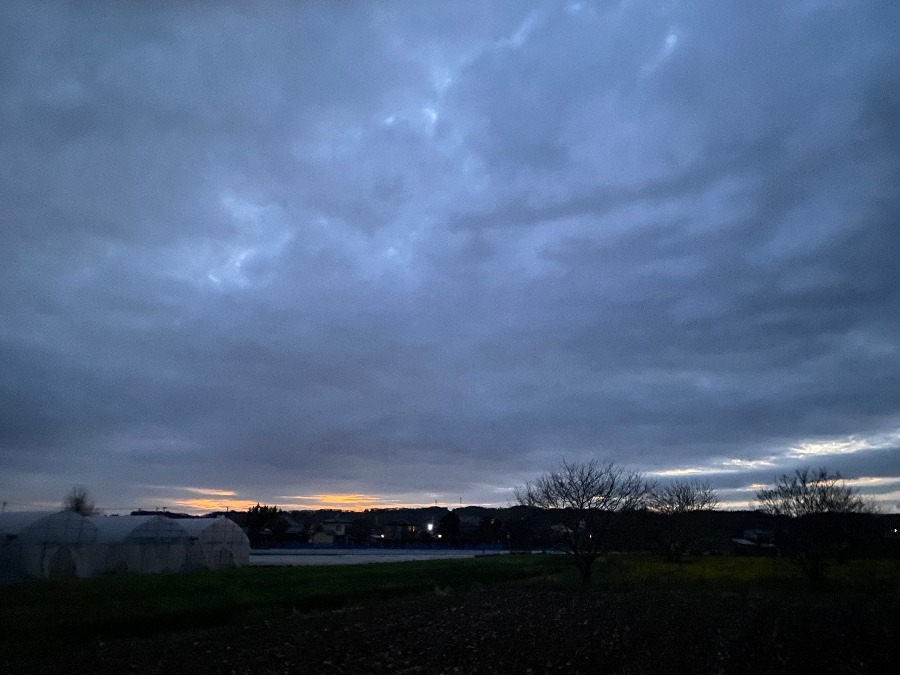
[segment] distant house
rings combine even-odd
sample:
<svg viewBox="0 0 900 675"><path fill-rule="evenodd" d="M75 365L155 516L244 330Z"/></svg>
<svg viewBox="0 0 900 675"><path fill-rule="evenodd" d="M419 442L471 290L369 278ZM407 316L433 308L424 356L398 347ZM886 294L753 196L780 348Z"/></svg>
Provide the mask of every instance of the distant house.
<svg viewBox="0 0 900 675"><path fill-rule="evenodd" d="M400 521L393 521L383 524L384 541L391 543L401 543L414 540L416 536L418 528L415 524L402 520Z"/></svg>
<svg viewBox="0 0 900 675"><path fill-rule="evenodd" d="M284 541L299 542L306 542L308 535L308 528L306 523L298 517L292 514L285 513L280 516L285 525L285 529L283 537Z"/></svg>
<svg viewBox="0 0 900 675"><path fill-rule="evenodd" d="M324 530L318 530L313 532L309 538L309 543L314 545L325 546L329 546L335 543L333 534L325 532Z"/></svg>
<svg viewBox="0 0 900 675"><path fill-rule="evenodd" d="M348 529L353 521L336 519L329 519L324 521L314 528L314 532L310 537L310 543L317 545L330 545L343 544L347 543Z"/></svg>

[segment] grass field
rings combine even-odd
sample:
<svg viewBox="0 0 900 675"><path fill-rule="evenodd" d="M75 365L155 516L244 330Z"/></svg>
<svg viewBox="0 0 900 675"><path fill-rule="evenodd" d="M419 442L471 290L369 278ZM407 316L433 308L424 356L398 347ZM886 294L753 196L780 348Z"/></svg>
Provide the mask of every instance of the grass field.
<svg viewBox="0 0 900 675"><path fill-rule="evenodd" d="M796 566L782 559L716 557L674 565L653 556L612 556L598 563L592 587L586 590L564 556L512 555L472 559L392 563L345 567L252 568L227 572L123 577L0 587L0 672L64 672L87 668L139 672L221 672L225 660L235 672L285 672L288 665L300 672L407 671L412 665L437 674L451 665L464 672L550 672L659 672L660 668L683 672L890 672L900 653L900 560L861 560L830 568L828 586L813 591Z"/></svg>
<svg viewBox="0 0 900 675"><path fill-rule="evenodd" d="M636 556L613 556L600 563L597 569L595 584L613 590L637 584L673 589L680 587L696 589L701 587L736 592L754 592L782 589L792 593L805 591L809 583L798 566L786 558L707 557L680 564L667 563L655 556ZM866 559L829 567L825 591L861 593L897 593L900 588L900 560Z"/></svg>
<svg viewBox="0 0 900 675"><path fill-rule="evenodd" d="M53 633L73 637L138 633L171 628L224 624L239 616L340 607L348 604L443 589L524 579L542 575L556 575L558 583L579 587L565 556L511 555L459 560L389 563L347 567L279 567L185 574L127 575L94 580L44 581L0 587L0 641ZM798 568L785 559L711 557L679 565L667 564L655 556L613 556L597 564L594 588L622 593L634 588L752 593L783 590L791 594L805 591L805 581ZM831 568L831 593L897 595L900 590L900 561L862 560Z"/></svg>
<svg viewBox="0 0 900 675"><path fill-rule="evenodd" d="M38 638L44 635L75 637L133 634L195 626L221 625L247 616L338 607L372 599L382 599L452 587L488 584L562 572L569 568L563 556L524 556L492 556L472 559L390 563L343 567L272 567L183 574L125 575L99 579L60 581L39 581L0 587L0 642Z"/></svg>

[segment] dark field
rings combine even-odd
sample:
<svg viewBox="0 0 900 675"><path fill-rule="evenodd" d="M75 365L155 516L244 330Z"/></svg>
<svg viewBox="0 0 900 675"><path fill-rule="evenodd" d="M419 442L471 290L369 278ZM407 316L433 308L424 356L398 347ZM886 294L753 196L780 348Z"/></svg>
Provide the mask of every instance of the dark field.
<svg viewBox="0 0 900 675"><path fill-rule="evenodd" d="M773 559L711 558L682 565L669 565L649 556L614 557L598 564L593 587L582 588L561 556L503 556L483 559L321 568L247 569L231 573L115 578L100 581L32 584L0 588L0 617L2 624L0 672L194 672L211 673L360 672L742 672L894 672L900 657L900 569L897 561L858 561L831 569L828 589L812 592L789 561Z"/></svg>

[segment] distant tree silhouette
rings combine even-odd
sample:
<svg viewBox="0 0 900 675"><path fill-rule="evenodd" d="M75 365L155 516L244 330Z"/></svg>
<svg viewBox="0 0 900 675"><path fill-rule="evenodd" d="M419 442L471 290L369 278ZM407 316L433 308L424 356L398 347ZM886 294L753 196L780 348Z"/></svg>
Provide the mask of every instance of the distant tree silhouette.
<svg viewBox="0 0 900 675"><path fill-rule="evenodd" d="M587 462L562 462L559 467L516 489L516 498L521 505L557 511L561 522L554 529L556 546L570 555L584 582L590 584L593 564L604 550L610 527L610 514L638 508L644 505L652 487L639 472L629 470L612 463L602 463L592 460Z"/></svg>
<svg viewBox="0 0 900 675"><path fill-rule="evenodd" d="M545 550L551 546L549 538L549 531L540 524L534 514L529 514L525 516L508 520L506 526L507 543L510 550L519 551L529 551L536 548Z"/></svg>
<svg viewBox="0 0 900 675"><path fill-rule="evenodd" d="M91 516L99 513L95 501L85 486L81 485L76 485L65 497L63 503L64 510L74 512L84 516Z"/></svg>
<svg viewBox="0 0 900 675"><path fill-rule="evenodd" d="M276 542L282 540L287 528L287 523L282 517L282 513L277 506L272 506L256 504L248 510L246 523L248 539L253 547L258 547L266 541Z"/></svg>
<svg viewBox="0 0 900 675"><path fill-rule="evenodd" d="M350 542L357 545L363 545L369 543L373 528L372 522L366 519L359 518L352 521L347 528L347 537Z"/></svg>
<svg viewBox="0 0 900 675"><path fill-rule="evenodd" d="M839 473L831 474L824 467L813 472L809 467L796 471L793 476L784 474L778 478L774 487L759 490L756 495L763 511L773 515L797 518L808 515L824 513L860 513L869 511L870 507L855 489L848 487Z"/></svg>
<svg viewBox="0 0 900 675"><path fill-rule="evenodd" d="M438 531L442 543L447 545L456 547L462 545L461 526L460 517L454 511L449 511L439 520Z"/></svg>
<svg viewBox="0 0 900 675"><path fill-rule="evenodd" d="M655 486L648 499L648 505L650 509L662 515L664 519L662 538L666 559L672 562L680 562L688 549L697 539L692 514L701 511L714 509L719 501L716 493L707 482L681 480L666 484Z"/></svg>
<svg viewBox="0 0 900 675"><path fill-rule="evenodd" d="M873 513L873 505L865 501L856 490L847 486L839 473L830 474L824 467L814 471L806 467L791 475L785 474L779 477L773 487L759 490L756 496L762 510L770 514L788 519L788 524L782 539L783 546L794 558L813 585L818 586L824 583L827 564L830 559L840 554L847 546L848 532L847 514Z"/></svg>
<svg viewBox="0 0 900 675"><path fill-rule="evenodd" d="M474 543L483 545L500 543L503 539L503 531L504 529L503 522L497 518L489 516L483 516L480 520L475 533Z"/></svg>

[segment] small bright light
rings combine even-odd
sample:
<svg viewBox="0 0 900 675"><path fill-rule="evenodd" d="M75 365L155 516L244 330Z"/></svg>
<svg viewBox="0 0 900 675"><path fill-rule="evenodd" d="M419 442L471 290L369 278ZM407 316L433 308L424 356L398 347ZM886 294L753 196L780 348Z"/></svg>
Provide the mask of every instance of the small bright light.
<svg viewBox="0 0 900 675"><path fill-rule="evenodd" d="M442 538L442 534L439 533L437 536L438 539L441 539Z"/></svg>
<svg viewBox="0 0 900 675"><path fill-rule="evenodd" d="M432 532L433 530L433 523L428 523L427 528L428 532Z"/></svg>

